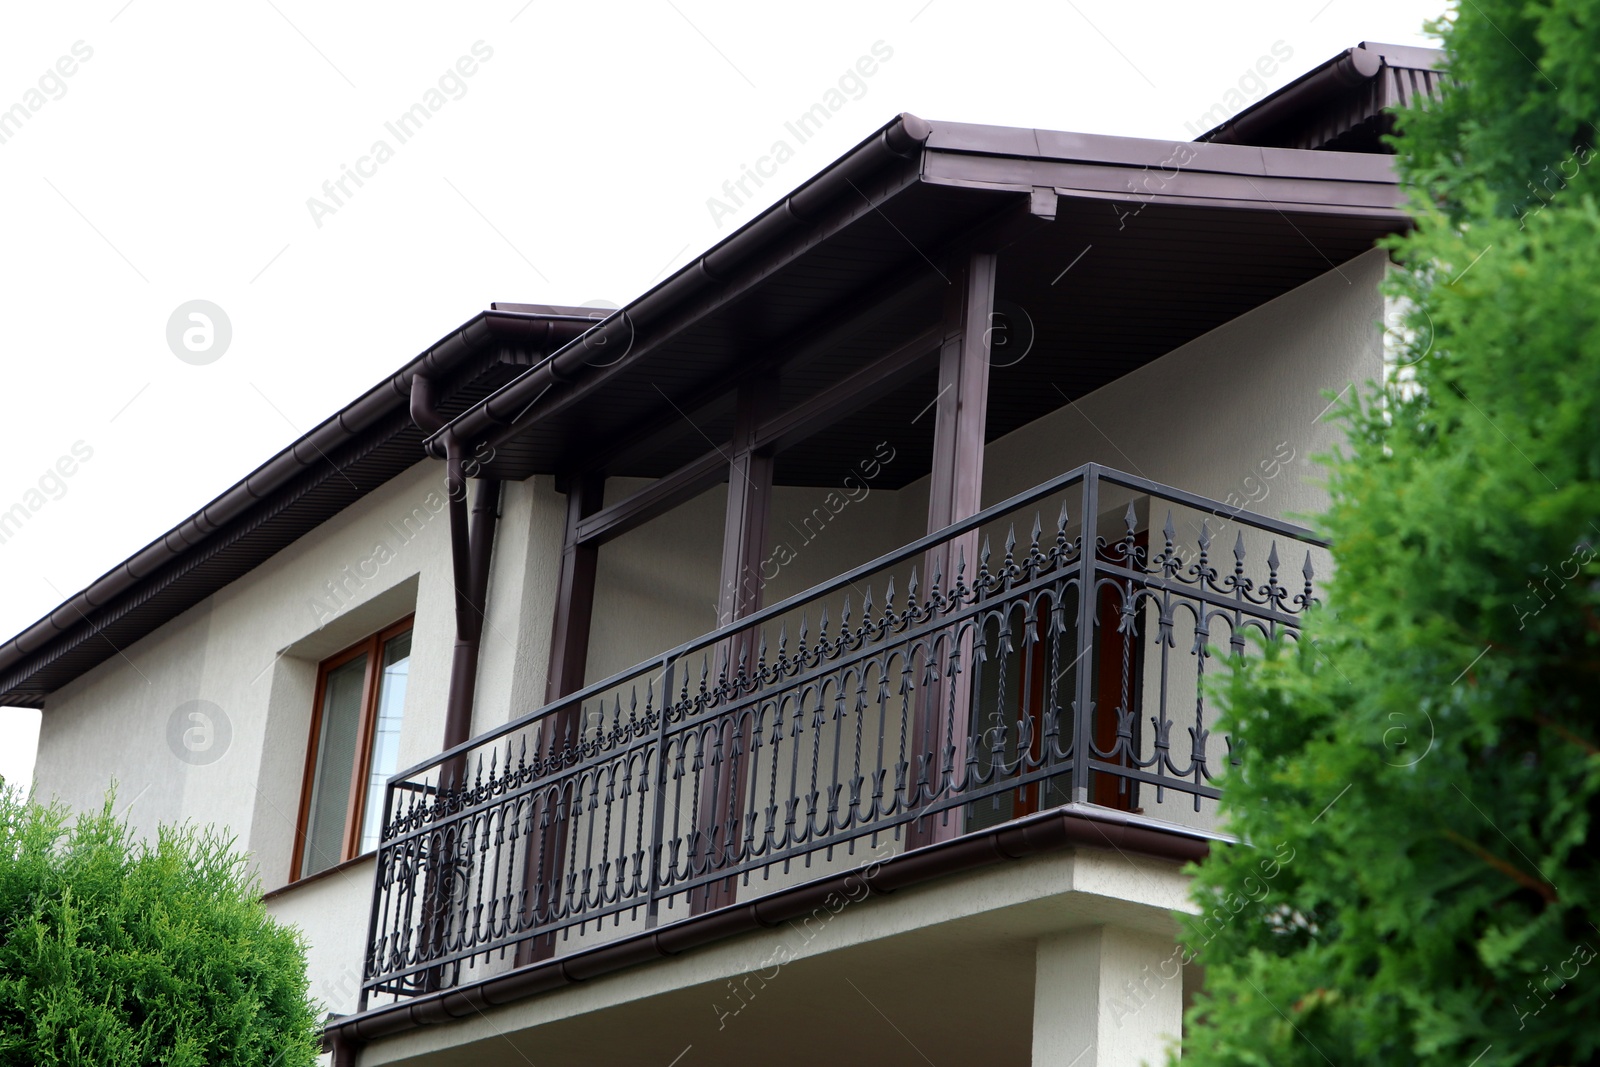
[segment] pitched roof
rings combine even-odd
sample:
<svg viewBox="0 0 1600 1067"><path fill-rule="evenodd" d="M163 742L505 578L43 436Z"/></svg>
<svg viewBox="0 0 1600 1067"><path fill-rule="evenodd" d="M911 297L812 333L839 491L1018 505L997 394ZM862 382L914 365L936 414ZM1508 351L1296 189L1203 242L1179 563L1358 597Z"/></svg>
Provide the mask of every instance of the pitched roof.
<svg viewBox="0 0 1600 1067"><path fill-rule="evenodd" d="M201 509L0 647L0 704L42 707L46 696L241 576L428 454L442 455L445 435L497 444L487 475L514 478L571 468L584 456L604 452L621 473L663 474L705 448L703 436L721 433L715 404L683 446L641 441L633 428L658 417L662 406L712 399L730 375L749 368L751 351L809 354L792 385L801 395L926 330L939 272L923 253L1010 218L1015 262L1047 278L1098 232L1117 232L1095 268L1039 288L1039 341L1078 347L1070 392L1080 394L1370 247L1374 237L1406 224L1393 174L1385 157L1322 151L1375 121L1369 111L1395 99L1388 83L1347 116L1342 132L1295 144L1294 130L1350 96L1348 66L1360 75L1378 54L1380 72L1423 71L1424 50L1364 45L1346 52L1191 144L895 118L755 219L597 326L593 309L500 303L473 317ZM994 392L1007 416L994 421L992 436L1043 413L1055 394L1023 373ZM419 373L434 379L446 428L428 437L408 417L410 382ZM824 450L800 454L779 473L799 481L840 467ZM1213 265L1221 235L1237 258L1221 278ZM1104 323L1082 313L1057 323L1049 312L1059 306L1097 309ZM1157 206L1145 224L1129 227L1130 203ZM846 432L831 436L837 449L860 449ZM891 394L877 399L882 417L901 401ZM1039 228L1058 214L1070 225Z"/></svg>
<svg viewBox="0 0 1600 1067"><path fill-rule="evenodd" d="M420 461L423 435L408 416L411 377L423 373L437 380L443 412L460 411L595 323L593 309L519 305L515 312L494 307L473 317L197 511L0 647L0 704L41 707L47 695L242 575L369 492Z"/></svg>
<svg viewBox="0 0 1600 1067"><path fill-rule="evenodd" d="M1444 54L1440 50L1362 41L1315 68L1278 91L1247 108L1197 138L1210 143L1366 153L1389 152L1381 137L1393 132L1392 108L1414 105L1439 94L1445 75L1440 68Z"/></svg>

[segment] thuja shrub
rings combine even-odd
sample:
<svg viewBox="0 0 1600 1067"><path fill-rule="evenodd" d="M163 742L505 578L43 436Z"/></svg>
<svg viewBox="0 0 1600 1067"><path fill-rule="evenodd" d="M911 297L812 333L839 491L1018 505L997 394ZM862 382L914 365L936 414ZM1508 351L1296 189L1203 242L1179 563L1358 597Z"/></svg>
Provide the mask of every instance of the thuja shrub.
<svg viewBox="0 0 1600 1067"><path fill-rule="evenodd" d="M140 841L107 799L103 809L74 817L61 805L32 802L15 788L0 788L0 1067L58 1065L208 1067L215 1065L302 1067L315 1063L318 1046L316 1010L308 996L304 945L299 933L272 920L260 900L258 886L230 839L193 826L161 827L154 841Z"/></svg>
<svg viewBox="0 0 1600 1067"><path fill-rule="evenodd" d="M1187 942L1206 971L1184 1035L1184 1067L1367 1065L1513 1067L1600 1063L1600 863L1595 846L1600 818L1600 324L1600 169L1592 165L1600 119L1600 0L1471 0L1438 24L1449 74L1441 98L1399 114L1396 163L1417 227L1389 244L1397 263L1390 289L1411 307L1389 374L1342 409L1348 439L1328 465L1330 505L1317 522L1332 540L1336 569L1297 643L1243 664L1222 694L1240 766L1229 770L1222 806L1242 846L1216 849L1195 878L1196 903L1209 912L1225 901L1233 920L1214 933L1189 920ZM1258 877L1262 851L1287 846L1297 858L1268 884Z"/></svg>

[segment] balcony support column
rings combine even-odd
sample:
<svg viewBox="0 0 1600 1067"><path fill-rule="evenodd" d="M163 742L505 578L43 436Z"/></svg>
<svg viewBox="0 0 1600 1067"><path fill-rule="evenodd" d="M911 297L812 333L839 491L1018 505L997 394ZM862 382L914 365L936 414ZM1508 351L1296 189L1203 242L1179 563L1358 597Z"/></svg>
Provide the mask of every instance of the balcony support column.
<svg viewBox="0 0 1600 1067"><path fill-rule="evenodd" d="M939 392L936 400L934 453L930 480L928 529L929 533L979 512L980 507L989 369L989 341L994 308L997 255L992 252L972 252L951 271L944 306L944 334L940 349Z"/></svg>
<svg viewBox="0 0 1600 1067"><path fill-rule="evenodd" d="M603 499L604 477L596 474L586 474L574 479L568 490L564 542L559 571L545 700L553 702L580 689L584 683L597 569L599 542L578 540L578 527L582 521L600 510Z"/></svg>
<svg viewBox="0 0 1600 1067"><path fill-rule="evenodd" d="M1181 1035L1183 999L1181 956L1172 939L1117 927L1093 927L1046 936L1037 942L1032 1054L1033 1067L1135 1067L1166 1062L1166 1050Z"/></svg>
<svg viewBox="0 0 1600 1067"><path fill-rule="evenodd" d="M764 375L745 382L739 390L729 475L729 486L725 516L717 626L722 627L759 609L763 582L759 570L765 548L773 480L774 458L771 451L754 447L759 428L775 414L778 383L776 375Z"/></svg>
<svg viewBox="0 0 1600 1067"><path fill-rule="evenodd" d="M989 367L989 341L994 308L997 255L990 251L972 251L946 268L949 283L944 306L927 529L931 533L981 511L981 496ZM921 693L918 702L916 756L925 762L921 769L914 763L909 776L922 790L912 801L915 807L936 803L959 789L969 728L972 632L951 633L935 683ZM978 535L974 530L928 552L925 564L925 587L931 590L936 574L947 596L959 577L969 585L977 569ZM907 844L912 847L950 839L962 833L960 810L949 810L911 823ZM959 658L960 674L950 674L950 659Z"/></svg>
<svg viewBox="0 0 1600 1067"><path fill-rule="evenodd" d="M581 689L584 683L600 543L578 538L579 523L602 508L604 475L591 473L576 477L568 488L564 537L553 621L545 700L551 704ZM548 800L541 797L529 821L531 846L523 855L523 881L535 922L540 898L550 907L562 886L562 866L566 851L567 820L558 820L547 808ZM542 726L536 745L546 755L552 755L574 738L581 727L578 706L559 708ZM520 966L552 957L555 945L553 936L546 934L518 942L514 963ZM544 833L538 831L545 821L549 823Z"/></svg>
<svg viewBox="0 0 1600 1067"><path fill-rule="evenodd" d="M739 388L730 462L719 589L717 627L728 625L760 609L764 580L760 571L766 544L774 471L773 452L755 445L759 429L776 411L778 380L775 372L748 378ZM701 861L714 867L737 861L745 812L748 754L751 750L750 720L739 715L718 723L714 733L703 733L700 741L708 772L701 784ZM714 651L718 661L712 665L713 682L724 674L730 682L741 674L741 664L753 671L758 652L754 633L740 632ZM692 915L735 903L734 879L713 883L691 894Z"/></svg>

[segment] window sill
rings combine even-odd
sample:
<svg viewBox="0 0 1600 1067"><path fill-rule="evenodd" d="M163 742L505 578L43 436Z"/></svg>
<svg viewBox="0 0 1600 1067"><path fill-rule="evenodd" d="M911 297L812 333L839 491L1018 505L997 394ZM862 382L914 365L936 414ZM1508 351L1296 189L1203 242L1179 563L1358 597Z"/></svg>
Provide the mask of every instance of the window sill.
<svg viewBox="0 0 1600 1067"><path fill-rule="evenodd" d="M269 902L302 887L327 879L333 876L346 873L358 866L374 859L376 852L370 851L334 865L314 874L306 876L262 894L260 899L264 902Z"/></svg>

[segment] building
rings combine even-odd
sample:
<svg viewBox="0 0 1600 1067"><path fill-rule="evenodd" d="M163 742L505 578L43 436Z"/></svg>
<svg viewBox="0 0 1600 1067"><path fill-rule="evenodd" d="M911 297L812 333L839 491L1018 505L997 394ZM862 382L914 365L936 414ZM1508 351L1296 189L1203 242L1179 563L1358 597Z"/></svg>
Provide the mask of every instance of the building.
<svg viewBox="0 0 1600 1067"><path fill-rule="evenodd" d="M0 648L0 700L44 709L36 782L74 806L94 805L115 776L142 827L187 818L226 825L253 854L272 913L307 932L315 993L331 1006L326 1045L335 1064L845 1062L1119 1065L1158 1060L1202 976L1177 947L1173 911L1190 909L1182 866L1219 841L1216 780L1230 759L1201 685L1258 636L1292 635L1328 564L1325 544L1287 517L1318 507L1312 455L1336 441L1328 397L1385 373L1382 239L1409 224L1382 137L1388 107L1436 89L1435 52L1363 43L1188 144L895 118L772 208L619 312L496 303L162 537ZM1263 850L1264 878L1293 859Z"/></svg>

